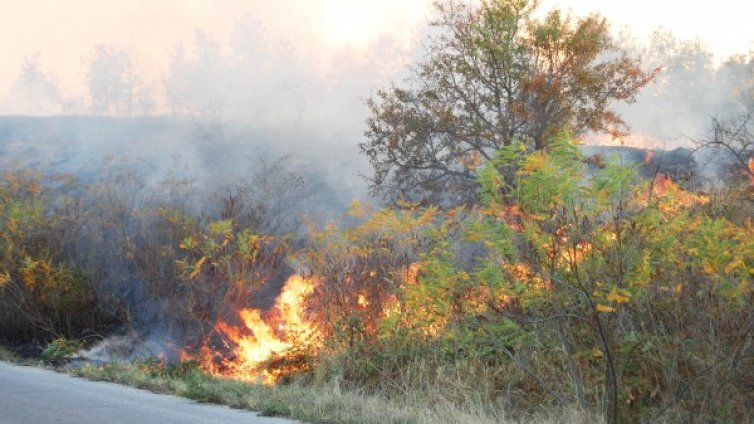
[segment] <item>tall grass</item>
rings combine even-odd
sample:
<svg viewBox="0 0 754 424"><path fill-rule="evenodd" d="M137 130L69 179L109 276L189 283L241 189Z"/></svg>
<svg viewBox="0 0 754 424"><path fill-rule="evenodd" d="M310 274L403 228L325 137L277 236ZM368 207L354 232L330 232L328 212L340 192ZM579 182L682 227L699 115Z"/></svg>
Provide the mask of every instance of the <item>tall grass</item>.
<svg viewBox="0 0 754 424"><path fill-rule="evenodd" d="M601 422L597 417L575 409L543 408L538 414L516 418L506 412L505 406L466 401L463 405L446 398L452 391L457 393L452 397L465 397L464 390L458 387L450 386L437 393L419 395L418 392L392 398L344 388L342 382L336 379L318 382L299 382L271 387L230 380L211 376L193 367L173 368L142 363L127 365L86 366L69 371L73 375L100 381L107 381L125 384L159 393L169 393L202 402L222 404L237 408L253 410L265 415L281 415L313 423L394 424L446 424L466 423L470 424L543 423L572 423Z"/></svg>

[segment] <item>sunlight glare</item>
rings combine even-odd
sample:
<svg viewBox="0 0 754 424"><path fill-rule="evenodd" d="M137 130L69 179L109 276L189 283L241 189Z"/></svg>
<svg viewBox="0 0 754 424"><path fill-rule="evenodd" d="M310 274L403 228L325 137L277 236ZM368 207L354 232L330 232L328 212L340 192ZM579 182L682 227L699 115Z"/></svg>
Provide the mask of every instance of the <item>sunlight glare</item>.
<svg viewBox="0 0 754 424"><path fill-rule="evenodd" d="M369 13L368 7L364 3L351 1L343 1L339 2L335 2L324 11L323 27L323 32L328 43L331 43L337 47L344 47L346 46L358 49L365 48L370 41L377 37L379 29L373 15Z"/></svg>

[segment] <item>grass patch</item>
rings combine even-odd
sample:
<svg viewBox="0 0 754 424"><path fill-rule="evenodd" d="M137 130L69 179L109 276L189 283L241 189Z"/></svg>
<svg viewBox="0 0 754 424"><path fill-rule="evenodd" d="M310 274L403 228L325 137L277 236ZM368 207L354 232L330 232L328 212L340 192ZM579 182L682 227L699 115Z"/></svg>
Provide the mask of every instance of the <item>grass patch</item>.
<svg viewBox="0 0 754 424"><path fill-rule="evenodd" d="M19 361L20 360L18 356L14 353L6 348L0 345L0 361L12 362L14 363Z"/></svg>
<svg viewBox="0 0 754 424"><path fill-rule="evenodd" d="M258 411L262 415L289 417L312 423L372 424L399 423L433 424L462 422L473 424L531 422L542 423L595 422L594 418L575 410L563 411L551 411L522 421L509 419L501 407L490 405L472 405L462 408L451 402L435 402L424 404L417 402L415 396L411 402L402 402L342 389L336 380L323 384L308 384L299 382L271 387L215 377L205 373L191 364L168 366L157 363L135 363L131 364L111 364L99 366L85 366L68 371L71 375L97 380L125 384L158 393L174 394L200 402L227 405L236 408Z"/></svg>
<svg viewBox="0 0 754 424"><path fill-rule="evenodd" d="M27 366L47 367L48 365L43 361L37 358L31 358L23 356L19 354L5 346L0 345L0 361L8 362L13 364Z"/></svg>

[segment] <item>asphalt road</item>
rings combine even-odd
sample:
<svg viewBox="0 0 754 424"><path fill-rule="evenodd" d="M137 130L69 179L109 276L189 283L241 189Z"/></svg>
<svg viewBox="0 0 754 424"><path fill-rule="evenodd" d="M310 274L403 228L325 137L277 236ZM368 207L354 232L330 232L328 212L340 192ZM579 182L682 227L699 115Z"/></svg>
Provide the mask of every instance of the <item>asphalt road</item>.
<svg viewBox="0 0 754 424"><path fill-rule="evenodd" d="M260 417L252 412L236 410L221 406L201 404L174 396L154 394L150 392L110 383L85 380L47 370L30 367L22 367L0 362L0 424L65 424L69 423L86 424L100 423L113 424L145 424L149 423L170 424L209 424L222 423L245 424L291 424L296 422L278 418Z"/></svg>

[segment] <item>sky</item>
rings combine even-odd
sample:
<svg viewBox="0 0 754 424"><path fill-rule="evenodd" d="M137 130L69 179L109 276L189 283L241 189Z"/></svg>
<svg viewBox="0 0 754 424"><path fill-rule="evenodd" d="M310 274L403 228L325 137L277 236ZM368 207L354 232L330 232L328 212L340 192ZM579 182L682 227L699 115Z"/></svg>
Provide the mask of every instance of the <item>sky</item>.
<svg viewBox="0 0 754 424"><path fill-rule="evenodd" d="M43 70L52 76L65 90L81 90L86 58L97 43L121 46L128 50L137 65L157 81L163 76L171 48L180 43L190 43L197 29L213 34L222 44L231 40L236 21L251 15L260 23L270 42L287 43L316 68L326 69L343 49L359 53L380 37L388 36L405 45L411 45L431 9L431 0L2 0L0 19L0 97L18 75L23 59L37 53ZM719 0L711 2L651 0L585 0L579 1L543 0L544 9L557 5L576 14L598 11L607 17L616 30L626 27L641 39L661 25L683 38L699 37L720 59L732 53L754 51L754 26L750 22L754 12L754 3L737 0Z"/></svg>
<svg viewBox="0 0 754 424"><path fill-rule="evenodd" d="M735 0L699 1L689 0L583 0L579 1L543 0L541 5L546 8L556 5L577 15L581 15L596 11L607 17L614 30L628 28L640 38L647 37L658 27L664 27L682 39L698 38L714 52L719 60L735 53L754 51L754 27L751 23L754 15L754 2Z"/></svg>
<svg viewBox="0 0 754 424"><path fill-rule="evenodd" d="M126 47L138 63L153 70L164 68L171 48L179 43L190 43L197 29L212 34L222 43L231 40L236 22L250 15L261 23L271 40L287 41L303 55L315 56L324 62L343 48L363 49L367 43L386 33L405 42L410 42L415 27L425 16L429 3L423 0L116 0L4 0L0 17L0 50L2 57L0 68L0 93L5 91L18 73L23 59L37 53L44 70L55 75L61 83L70 84L81 76L85 59L96 43Z"/></svg>

